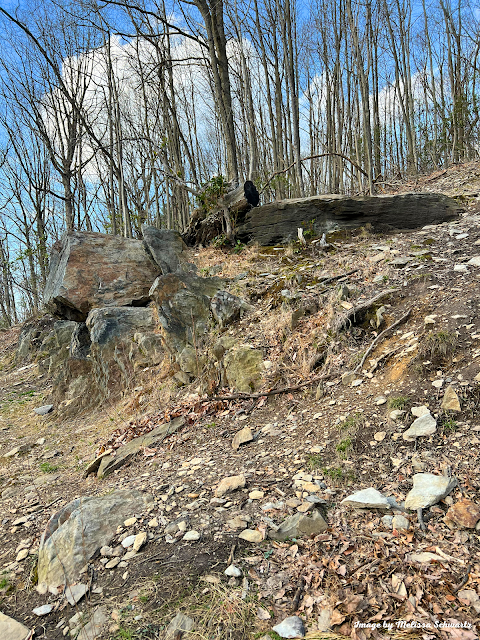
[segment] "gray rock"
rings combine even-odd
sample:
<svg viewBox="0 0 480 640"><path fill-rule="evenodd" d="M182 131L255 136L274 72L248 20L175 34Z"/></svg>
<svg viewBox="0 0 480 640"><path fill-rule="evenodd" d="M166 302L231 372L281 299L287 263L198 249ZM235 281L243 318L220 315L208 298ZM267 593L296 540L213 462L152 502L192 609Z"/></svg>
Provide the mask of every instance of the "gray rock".
<svg viewBox="0 0 480 640"><path fill-rule="evenodd" d="M282 622L274 626L272 630L277 633L280 637L285 638L303 638L305 635L305 628L302 620L297 616L290 616L282 621Z"/></svg>
<svg viewBox="0 0 480 640"><path fill-rule="evenodd" d="M99 607L92 613L91 611L81 612L82 614L79 626L71 630L71 636L79 640L96 640L100 638L105 626L108 622L108 618L105 607Z"/></svg>
<svg viewBox="0 0 480 640"><path fill-rule="evenodd" d="M437 476L433 474L425 473L420 473L413 476L413 488L408 494L406 498L405 505L406 509L415 510L419 508L425 508L435 504L448 495L457 484L456 478L445 476Z"/></svg>
<svg viewBox="0 0 480 640"><path fill-rule="evenodd" d="M243 444L249 443L253 440L253 436L250 427L245 427L237 432L234 437L232 443L232 449L237 450Z"/></svg>
<svg viewBox="0 0 480 640"><path fill-rule="evenodd" d="M32 610L34 614L40 617L41 616L47 615L54 609L54 605L50 604L47 604L37 607Z"/></svg>
<svg viewBox="0 0 480 640"><path fill-rule="evenodd" d="M96 469L98 478L104 477L129 462L142 448L155 446L160 443L169 435L177 431L185 423L185 419L181 415L173 420L160 426L143 436L135 438L116 451L115 455L108 455L101 458L97 467L93 462L90 467L93 473Z"/></svg>
<svg viewBox="0 0 480 640"><path fill-rule="evenodd" d="M185 257L187 248L181 237L180 233L174 230L166 229L160 229L150 226L142 225L142 232L145 248L153 260L160 268L163 275L170 273L176 273L186 271L196 272L196 268L194 264L188 263Z"/></svg>
<svg viewBox="0 0 480 640"><path fill-rule="evenodd" d="M431 435L436 432L437 422L430 413L426 413L414 421L408 430L403 433L403 439L407 441L413 441L416 437L425 436Z"/></svg>
<svg viewBox="0 0 480 640"><path fill-rule="evenodd" d="M150 285L161 270L148 254L142 241L130 239L115 235L76 231L66 235L52 247L50 261L50 269L44 292L45 306L58 317L84 323L89 312L95 307L136 306L148 303Z"/></svg>
<svg viewBox="0 0 480 640"><path fill-rule="evenodd" d="M66 598L69 604L73 606L83 598L88 591L88 585L81 583L71 585L67 585L65 591Z"/></svg>
<svg viewBox="0 0 480 640"><path fill-rule="evenodd" d="M118 491L99 497L88 497L76 499L63 508L50 519L41 538L38 559L38 582L55 587L66 584L72 584L77 581L81 570L90 559L102 547L109 544L120 524L134 512L143 511L152 505L153 497L133 490Z"/></svg>
<svg viewBox="0 0 480 640"><path fill-rule="evenodd" d="M399 531L406 530L404 531L409 530L410 526L410 521L404 516L400 514L393 516L393 520L392 523L393 529L395 529Z"/></svg>
<svg viewBox="0 0 480 640"><path fill-rule="evenodd" d="M54 406L51 404L47 405L45 405L34 409L34 411L37 415L41 415L42 416L47 414L53 411Z"/></svg>
<svg viewBox="0 0 480 640"><path fill-rule="evenodd" d="M221 328L233 322L241 317L245 311L251 309L251 306L238 297L226 291L220 290L211 299L210 305L213 317L219 324Z"/></svg>
<svg viewBox="0 0 480 640"><path fill-rule="evenodd" d="M184 614L179 612L171 621L168 626L166 630L165 640L173 640L177 637L186 632L187 633L193 629L194 623L193 619L189 617Z"/></svg>
<svg viewBox="0 0 480 640"><path fill-rule="evenodd" d="M216 292L224 286L224 281L216 277L204 278L188 273L168 273L168 274L157 277L150 289L149 294L156 306L163 337L167 348L173 353L179 353L188 345L202 346L204 335L207 329L210 316L210 297L214 296Z"/></svg>
<svg viewBox="0 0 480 640"><path fill-rule="evenodd" d="M229 577L233 577L237 578L242 576L242 572L239 568L232 564L224 571L224 574Z"/></svg>
<svg viewBox="0 0 480 640"><path fill-rule="evenodd" d="M28 640L32 637L31 632L27 627L8 616L0 612L0 637L3 640Z"/></svg>
<svg viewBox="0 0 480 640"><path fill-rule="evenodd" d="M355 508L366 508L390 509L391 505L386 497L374 488L368 488L353 494L342 500L341 504L347 506L351 506Z"/></svg>
<svg viewBox="0 0 480 640"><path fill-rule="evenodd" d="M388 528L392 528L393 516L389 515L386 515L381 518L381 520L383 525Z"/></svg>
<svg viewBox="0 0 480 640"><path fill-rule="evenodd" d="M295 514L287 518L276 531L270 531L268 536L272 539L282 541L288 538L295 538L307 536L317 535L327 530L328 526L320 512L314 509L310 516L300 513Z"/></svg>

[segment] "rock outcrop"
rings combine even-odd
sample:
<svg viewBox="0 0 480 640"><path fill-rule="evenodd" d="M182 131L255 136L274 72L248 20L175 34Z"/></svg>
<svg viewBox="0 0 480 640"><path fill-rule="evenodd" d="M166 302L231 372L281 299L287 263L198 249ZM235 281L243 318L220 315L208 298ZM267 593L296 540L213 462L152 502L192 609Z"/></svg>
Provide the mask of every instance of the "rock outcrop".
<svg viewBox="0 0 480 640"><path fill-rule="evenodd" d="M341 229L352 229L370 224L375 230L400 229L414 229L429 224L451 220L457 216L461 210L453 199L443 195L431 193L375 196L357 196L353 197L330 194L270 203L253 209L246 215L245 223L238 228L236 234L239 239L245 241L253 240L264 246L285 243L297 238L297 229L312 230L317 236Z"/></svg>

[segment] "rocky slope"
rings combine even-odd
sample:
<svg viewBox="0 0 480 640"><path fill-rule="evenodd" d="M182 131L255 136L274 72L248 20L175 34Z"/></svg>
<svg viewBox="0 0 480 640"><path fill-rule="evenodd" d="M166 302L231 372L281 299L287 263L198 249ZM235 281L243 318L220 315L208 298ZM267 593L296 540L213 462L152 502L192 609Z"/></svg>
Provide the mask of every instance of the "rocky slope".
<svg viewBox="0 0 480 640"><path fill-rule="evenodd" d="M479 496L480 258L480 218L474 198L460 220L393 235L374 235L367 230L331 236L327 249L316 239L286 247L246 248L236 255L209 248L190 254L202 277L221 276L230 291L252 305L243 317L224 327L212 326L206 364L182 386L164 363L135 370L129 391L120 402L103 403L95 412L66 417L57 410L40 417L32 410L50 401L51 379L33 363L18 366L14 359L18 330L2 333L0 432L1 611L25 626L6 638L23 638L30 629L48 640L63 637L70 631L82 638L249 638L265 636L325 638L347 635L361 640L384 633L471 640L476 637L480 613ZM263 354L260 387L252 394L221 386L221 370L208 367L221 343L227 351L240 343ZM117 460L136 437L154 433L159 437L143 441L124 465L100 479L90 465L96 457L107 453ZM55 557L76 561L65 588L54 571ZM60 534L64 520L72 528L63 539ZM41 535L51 519L38 559Z"/></svg>

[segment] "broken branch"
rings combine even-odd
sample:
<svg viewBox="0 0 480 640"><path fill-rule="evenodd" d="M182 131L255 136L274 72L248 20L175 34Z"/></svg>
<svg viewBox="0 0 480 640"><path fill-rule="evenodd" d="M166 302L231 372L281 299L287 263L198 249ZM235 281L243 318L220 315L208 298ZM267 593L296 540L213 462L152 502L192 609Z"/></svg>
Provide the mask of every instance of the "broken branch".
<svg viewBox="0 0 480 640"><path fill-rule="evenodd" d="M402 317L383 331L376 337L367 350L358 365L354 370L355 373L362 367L367 357L373 350L383 337L397 326L403 323L407 319L411 312L411 308Z"/></svg>

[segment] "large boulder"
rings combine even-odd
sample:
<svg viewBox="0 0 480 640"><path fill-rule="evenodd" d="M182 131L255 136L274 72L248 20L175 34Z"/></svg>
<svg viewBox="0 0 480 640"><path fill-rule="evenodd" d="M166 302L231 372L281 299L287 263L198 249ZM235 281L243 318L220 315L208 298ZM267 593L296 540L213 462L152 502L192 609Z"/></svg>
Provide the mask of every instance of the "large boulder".
<svg viewBox="0 0 480 640"><path fill-rule="evenodd" d="M317 236L340 229L353 229L370 224L375 229L382 231L390 228L413 229L429 224L451 220L459 215L461 208L453 199L441 194L427 193L412 193L408 194L373 196L346 196L329 194L299 199L292 199L276 202L253 208L246 216L245 223L237 229L237 237L243 241L254 240L264 246L285 243L297 238L297 229L312 230Z"/></svg>
<svg viewBox="0 0 480 640"><path fill-rule="evenodd" d="M196 266L187 261L185 252L187 248L179 232L168 229L160 229L142 224L142 231L144 244L149 254L153 260L160 268L163 275L169 273L192 272L196 272Z"/></svg>
<svg viewBox="0 0 480 640"><path fill-rule="evenodd" d="M158 316L166 346L174 354L180 354L187 345L199 347L203 343L210 315L210 299L225 285L221 279L216 277L204 278L187 273L168 274L157 277L150 290L150 295L157 307Z"/></svg>
<svg viewBox="0 0 480 640"><path fill-rule="evenodd" d="M89 313L86 324L90 334L91 344L91 355L94 377L100 395L104 397L112 397L130 385L136 364L142 366L158 364L163 358L164 353L162 337L155 332L157 326L154 309L147 307L108 307L94 309Z"/></svg>
<svg viewBox="0 0 480 640"><path fill-rule="evenodd" d="M229 384L240 392L247 393L254 391L260 386L264 369L263 356L262 352L246 344L241 344L235 346L227 352L224 358L225 373Z"/></svg>
<svg viewBox="0 0 480 640"><path fill-rule="evenodd" d="M142 515L153 503L153 498L149 495L133 490L118 490L104 496L79 498L71 502L50 518L41 538L38 557L38 578L39 586L47 587L56 587L67 584L73 584L80 577L80 571L99 550L103 546L108 545L115 534L117 527L121 525L125 519L135 514Z"/></svg>
<svg viewBox="0 0 480 640"><path fill-rule="evenodd" d="M50 336L56 321L52 316L48 314L37 318L33 318L25 322L21 330L18 341L15 356L15 362L18 364L26 360L32 359L37 356L42 344Z"/></svg>
<svg viewBox="0 0 480 640"><path fill-rule="evenodd" d="M82 322L86 320L88 314L94 307L141 306L149 302L149 290L154 279L161 271L160 267L155 263L141 240L126 239L122 237L90 232L73 232L54 244L52 249L49 273L44 293L44 302L49 311L60 318Z"/></svg>

